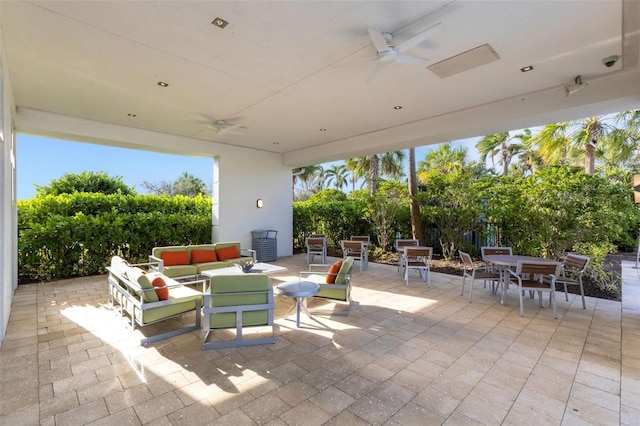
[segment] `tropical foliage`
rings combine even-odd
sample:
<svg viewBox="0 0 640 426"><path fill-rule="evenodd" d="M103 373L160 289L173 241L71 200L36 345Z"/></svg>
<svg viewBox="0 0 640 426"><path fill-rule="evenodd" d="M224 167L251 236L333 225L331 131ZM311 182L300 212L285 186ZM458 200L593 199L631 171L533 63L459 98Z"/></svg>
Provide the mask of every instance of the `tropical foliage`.
<svg viewBox="0 0 640 426"><path fill-rule="evenodd" d="M79 192L92 193L134 195L135 190L124 183L121 177L110 177L107 172L103 171L99 172L85 171L79 174L73 173L66 173L61 177L51 181L48 185L36 186L36 196L41 197L51 195L71 194Z"/></svg>
<svg viewBox="0 0 640 426"><path fill-rule="evenodd" d="M49 195L18 202L18 263L19 275L24 278L46 280L99 274L105 271L106 262L114 255L121 255L134 263L147 261L151 249L156 246L207 243L211 241L211 199L199 196L191 198L182 196L173 197L146 195L127 196L118 194L76 193L71 194Z"/></svg>
<svg viewBox="0 0 640 426"><path fill-rule="evenodd" d="M199 178L192 175L187 172L185 172L173 182L164 181L152 182L144 181L142 185L149 193L157 195L166 195L170 196L181 195L189 197L193 197L201 195L206 197L211 195L211 192L205 183Z"/></svg>

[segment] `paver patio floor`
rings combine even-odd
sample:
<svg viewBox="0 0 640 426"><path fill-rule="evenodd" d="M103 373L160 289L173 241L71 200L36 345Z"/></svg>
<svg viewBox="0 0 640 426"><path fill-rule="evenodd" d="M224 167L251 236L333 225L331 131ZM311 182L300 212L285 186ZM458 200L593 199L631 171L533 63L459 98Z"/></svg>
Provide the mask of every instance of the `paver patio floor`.
<svg viewBox="0 0 640 426"><path fill-rule="evenodd" d="M587 297L587 309L583 311L579 297L558 293L558 320L553 319L550 308L538 309L537 300L526 299L525 316L520 318L516 293L511 289L506 307L499 304L499 298L477 286L473 304L460 295L461 277L431 273L431 289L414 274L407 288L394 267L370 263L367 272L354 267L353 298L357 302L350 316L328 315L334 305L315 301L309 304L314 319L301 316L301 328L296 328L294 317L282 317L292 302L276 295L276 344L202 351L200 330L140 347L109 307L106 276L101 276L19 286L14 298L9 325L0 352L0 425L112 425L133 424L326 425L355 424L420 425L442 424L529 425L552 424L640 424L640 279L631 262L623 264L623 303ZM297 279L297 271L306 269L305 254L278 259L289 271L274 276L273 283Z"/></svg>

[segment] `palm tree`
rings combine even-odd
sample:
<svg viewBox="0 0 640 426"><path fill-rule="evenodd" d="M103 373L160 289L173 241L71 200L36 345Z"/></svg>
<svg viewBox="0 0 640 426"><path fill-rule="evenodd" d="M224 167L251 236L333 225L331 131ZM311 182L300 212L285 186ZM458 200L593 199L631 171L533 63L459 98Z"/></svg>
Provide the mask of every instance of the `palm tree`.
<svg viewBox="0 0 640 426"><path fill-rule="evenodd" d="M303 186L304 191L312 192L316 192L320 189L322 189L322 186L324 170L321 165L313 165L302 168L301 173L296 174L295 172L293 175L293 184L294 186L299 183Z"/></svg>
<svg viewBox="0 0 640 426"><path fill-rule="evenodd" d="M445 173L464 170L468 162L468 149L465 147L452 148L451 142L439 145L438 148L429 151L425 157L425 159L418 164L418 176L421 182L427 182L430 173L436 172L439 173Z"/></svg>
<svg viewBox="0 0 640 426"><path fill-rule="evenodd" d="M395 180L401 179L404 174L402 168L402 164L404 160L404 151L393 151L381 154L377 154L367 157L360 157L349 159L345 161L348 169L351 170L353 175L357 175L364 178L369 186L372 195L376 193L378 181L380 175L386 175Z"/></svg>
<svg viewBox="0 0 640 426"><path fill-rule="evenodd" d="M333 186L337 189L341 190L347 183L347 169L345 165L334 164L330 167L324 171L324 183L327 188L333 183Z"/></svg>
<svg viewBox="0 0 640 426"><path fill-rule="evenodd" d="M351 173L351 178L352 188L355 192L355 184L360 178L364 177L367 168L362 160L367 158L365 157L356 157L358 158L353 158L345 160L345 166L347 170ZM369 162L366 162L367 167L368 166Z"/></svg>
<svg viewBox="0 0 640 426"><path fill-rule="evenodd" d="M567 157L584 160L585 173L593 175L595 168L596 153L600 156L604 155L606 149L610 151L618 151L621 157L632 155L633 150L628 150L628 142L636 143L638 139L638 119L640 114L635 110L620 113L616 116L595 116L582 119L546 125L536 137L541 154L545 153L549 154L554 152L560 147L568 153Z"/></svg>
<svg viewBox="0 0 640 426"><path fill-rule="evenodd" d="M419 245L423 245L423 237L419 205L417 197L418 191L416 173L415 148L410 148L408 157L409 161L408 168L409 174L408 181L410 200L410 211L412 231L412 235L413 239L417 239L419 241Z"/></svg>
<svg viewBox="0 0 640 426"><path fill-rule="evenodd" d="M522 175L532 174L534 169L544 164L536 146L530 129L523 129L523 133L517 134L513 137L520 140L520 148L518 157L519 161L518 168L515 170L520 170Z"/></svg>
<svg viewBox="0 0 640 426"><path fill-rule="evenodd" d="M488 154L492 161L492 165L495 166L495 157L498 156L498 164L502 164L502 175L508 175L509 165L513 157L519 153L523 148L521 144L510 143L509 132L502 132L486 136L475 145L481 156L481 161L485 161Z"/></svg>

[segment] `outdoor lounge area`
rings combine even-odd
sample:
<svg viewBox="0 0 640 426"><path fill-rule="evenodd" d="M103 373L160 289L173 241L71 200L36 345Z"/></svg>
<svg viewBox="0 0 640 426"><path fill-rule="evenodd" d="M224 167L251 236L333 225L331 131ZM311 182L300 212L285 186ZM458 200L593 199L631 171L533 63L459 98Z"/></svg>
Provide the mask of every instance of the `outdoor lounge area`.
<svg viewBox="0 0 640 426"><path fill-rule="evenodd" d="M537 300L527 298L525 316L521 317L515 288L509 289L506 306L500 305L500 297L477 285L472 303L460 293L462 277L431 272L430 285L414 277L407 286L395 266L370 263L366 272L354 267L351 315L328 315L335 305L319 299L308 303L313 318L302 315L299 329L293 316L282 318L293 302L287 297L275 296L275 344L201 350L203 329L140 346L110 307L106 275L19 286L13 303L10 320L0 354L0 424L42 425L99 424L230 424L387 424L391 425L474 424L496 425L585 424L637 424L640 417L640 277L632 262L623 263L623 303L587 297L584 310L580 296L557 297L557 321L549 307L538 309ZM306 254L280 258L276 263L288 269L272 276L273 285L298 279L298 271L308 270Z"/></svg>

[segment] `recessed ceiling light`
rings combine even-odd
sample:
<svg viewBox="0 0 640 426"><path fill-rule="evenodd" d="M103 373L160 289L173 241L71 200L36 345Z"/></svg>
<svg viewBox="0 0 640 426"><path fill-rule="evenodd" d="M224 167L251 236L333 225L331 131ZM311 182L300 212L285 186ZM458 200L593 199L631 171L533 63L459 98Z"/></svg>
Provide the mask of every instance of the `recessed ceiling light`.
<svg viewBox="0 0 640 426"><path fill-rule="evenodd" d="M128 113L127 116L132 118L136 117L136 114L132 113Z"/></svg>
<svg viewBox="0 0 640 426"><path fill-rule="evenodd" d="M168 87L169 84L165 82L160 81L156 84L164 88Z"/></svg>
<svg viewBox="0 0 640 426"><path fill-rule="evenodd" d="M220 28L225 28L228 24L228 22L223 19L219 18L215 18L211 23Z"/></svg>
<svg viewBox="0 0 640 426"><path fill-rule="evenodd" d="M320 132L324 132L328 129L324 128L320 128L319 130Z"/></svg>
<svg viewBox="0 0 640 426"><path fill-rule="evenodd" d="M522 73L527 72L532 70L535 68L532 66L526 66L520 69Z"/></svg>
<svg viewBox="0 0 640 426"><path fill-rule="evenodd" d="M393 109L398 110L402 109L403 107L399 105L395 106L394 105Z"/></svg>

